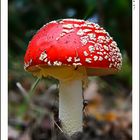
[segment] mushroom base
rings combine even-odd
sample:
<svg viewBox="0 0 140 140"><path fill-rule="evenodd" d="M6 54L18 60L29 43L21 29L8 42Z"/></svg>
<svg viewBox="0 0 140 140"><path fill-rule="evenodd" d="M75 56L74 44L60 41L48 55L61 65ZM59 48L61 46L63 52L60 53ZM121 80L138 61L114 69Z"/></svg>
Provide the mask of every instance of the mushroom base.
<svg viewBox="0 0 140 140"><path fill-rule="evenodd" d="M60 81L60 85L59 90L60 90L59 95L59 117L62 123L63 130L68 134L71 135L76 132L78 131L82 131L82 127L83 113L82 111L83 107L82 88L82 81L80 80L71 80L64 82Z"/></svg>

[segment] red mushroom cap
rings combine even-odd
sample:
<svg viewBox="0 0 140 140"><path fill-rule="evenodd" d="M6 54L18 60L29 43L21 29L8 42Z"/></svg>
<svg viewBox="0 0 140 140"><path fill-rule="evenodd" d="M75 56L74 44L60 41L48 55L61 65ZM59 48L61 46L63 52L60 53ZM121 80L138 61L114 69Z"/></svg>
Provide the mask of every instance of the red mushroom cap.
<svg viewBox="0 0 140 140"><path fill-rule="evenodd" d="M117 71L121 68L122 62L122 57L119 48L118 48L116 43L110 36L106 31L97 24L87 21L76 19L64 19L57 21L53 21L43 26L36 34L32 39L29 44L24 58L25 69L29 71L33 71L39 68L37 67L40 66L64 66L62 65L69 66L84 66L88 69L87 70L88 75L96 75L94 74L100 75L111 74Z"/></svg>

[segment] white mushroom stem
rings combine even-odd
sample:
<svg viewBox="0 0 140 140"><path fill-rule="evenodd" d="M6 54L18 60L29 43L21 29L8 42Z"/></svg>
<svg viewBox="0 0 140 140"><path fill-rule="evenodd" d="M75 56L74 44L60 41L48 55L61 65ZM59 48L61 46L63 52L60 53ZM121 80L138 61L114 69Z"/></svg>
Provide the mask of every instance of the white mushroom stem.
<svg viewBox="0 0 140 140"><path fill-rule="evenodd" d="M76 132L78 131L82 131L82 126L83 114L82 110L83 106L82 89L82 81L80 80L72 80L70 81L64 82L60 81L60 86L59 91L60 89L59 98L59 117L62 123L63 130L66 131L67 134L71 135Z"/></svg>

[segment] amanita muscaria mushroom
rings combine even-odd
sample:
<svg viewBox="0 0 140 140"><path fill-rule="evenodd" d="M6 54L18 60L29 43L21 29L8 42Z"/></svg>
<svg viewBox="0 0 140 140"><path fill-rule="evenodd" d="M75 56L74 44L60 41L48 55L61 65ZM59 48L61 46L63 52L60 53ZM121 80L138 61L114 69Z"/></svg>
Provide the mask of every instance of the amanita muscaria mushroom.
<svg viewBox="0 0 140 140"><path fill-rule="evenodd" d="M82 81L86 81L87 76L97 76L104 75L113 74L120 70L122 63L122 57L119 49L116 43L110 35L102 28L97 24L87 21L76 19L61 19L63 20L53 21L43 26L35 35L30 42L27 49L24 60L24 66L26 70L32 73L36 76L40 77L44 77L51 76L59 80L60 84L59 89L60 90L59 97L59 117L62 122L63 129L69 134L72 134L77 131L82 131L82 110L83 106L82 89Z"/></svg>

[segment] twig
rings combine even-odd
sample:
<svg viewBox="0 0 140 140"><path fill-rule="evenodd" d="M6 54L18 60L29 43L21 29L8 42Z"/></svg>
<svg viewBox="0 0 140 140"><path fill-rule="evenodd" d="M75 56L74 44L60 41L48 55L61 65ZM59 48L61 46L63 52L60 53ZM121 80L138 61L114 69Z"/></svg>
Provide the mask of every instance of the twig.
<svg viewBox="0 0 140 140"><path fill-rule="evenodd" d="M53 120L55 125L56 125L61 132L64 133L62 129L60 127L56 122L57 121Z"/></svg>
<svg viewBox="0 0 140 140"><path fill-rule="evenodd" d="M40 77L38 78L37 79L31 87L30 91L29 92L29 100L33 95L34 91L41 79Z"/></svg>
<svg viewBox="0 0 140 140"><path fill-rule="evenodd" d="M21 92L21 93L27 102L29 101L29 99L27 91L26 92L25 87L24 89L20 82L17 82L16 85Z"/></svg>
<svg viewBox="0 0 140 140"><path fill-rule="evenodd" d="M37 78L37 79L32 86L28 94L27 92L18 81L16 84L17 86L21 92L25 100L23 101L26 102L25 107L24 113L25 112L26 112L28 107L29 107L33 110L39 110L36 112L43 112L43 111L36 107L34 107L32 102L31 98L33 95L34 91L38 84L41 78Z"/></svg>

